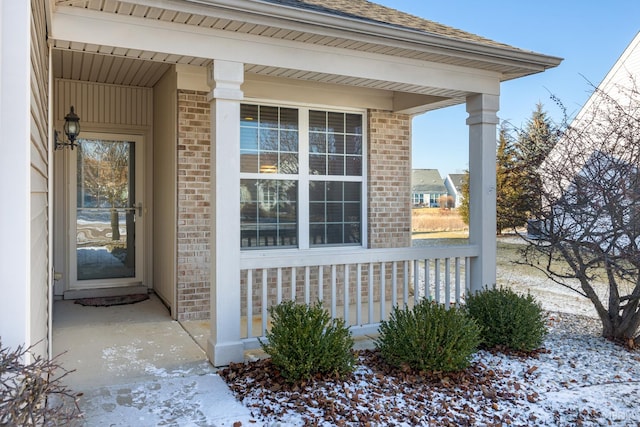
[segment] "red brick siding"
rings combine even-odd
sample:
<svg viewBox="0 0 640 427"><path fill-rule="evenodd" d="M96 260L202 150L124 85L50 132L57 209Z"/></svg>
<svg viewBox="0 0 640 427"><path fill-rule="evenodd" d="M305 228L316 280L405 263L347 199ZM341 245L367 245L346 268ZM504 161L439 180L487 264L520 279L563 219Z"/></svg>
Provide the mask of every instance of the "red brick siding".
<svg viewBox="0 0 640 427"><path fill-rule="evenodd" d="M368 239L370 248L383 248L406 247L411 246L411 207L410 203L411 187L411 120L409 115L377 110L369 110L368 161Z"/></svg>
<svg viewBox="0 0 640 427"><path fill-rule="evenodd" d="M206 92L178 91L178 183L177 266L177 311L179 320L207 319L210 315L210 107Z"/></svg>

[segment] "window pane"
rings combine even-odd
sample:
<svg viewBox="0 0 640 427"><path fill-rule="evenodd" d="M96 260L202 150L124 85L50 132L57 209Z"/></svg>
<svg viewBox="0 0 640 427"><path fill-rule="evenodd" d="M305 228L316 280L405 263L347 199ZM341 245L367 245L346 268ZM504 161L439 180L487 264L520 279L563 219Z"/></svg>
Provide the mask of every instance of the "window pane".
<svg viewBox="0 0 640 427"><path fill-rule="evenodd" d="M343 182L326 182L326 200L331 201L342 201L344 196L343 195Z"/></svg>
<svg viewBox="0 0 640 427"><path fill-rule="evenodd" d="M298 109L249 105L241 104L241 173L256 173L271 174L276 173L296 175L299 173L298 158L299 147L298 114Z"/></svg>
<svg viewBox="0 0 640 427"><path fill-rule="evenodd" d="M328 144L328 153L343 154L344 152L344 136L335 134L333 135L329 135Z"/></svg>
<svg viewBox="0 0 640 427"><path fill-rule="evenodd" d="M297 245L297 182L289 180L251 180L241 179L240 207L241 213L241 247L245 248L252 247L274 247L293 246Z"/></svg>
<svg viewBox="0 0 640 427"><path fill-rule="evenodd" d="M298 131L290 131L282 130L280 133L280 152L289 152L298 153Z"/></svg>
<svg viewBox="0 0 640 427"><path fill-rule="evenodd" d="M260 111L259 116L259 123L261 128L278 128L279 122L279 111L278 107L270 107L260 106L259 111Z"/></svg>
<svg viewBox="0 0 640 427"><path fill-rule="evenodd" d="M240 133L240 148L243 150L258 150L258 132L256 128L241 128Z"/></svg>
<svg viewBox="0 0 640 427"><path fill-rule="evenodd" d="M322 154L326 153L327 148L326 139L326 133L319 133L311 132L309 136L309 149L310 153L322 153Z"/></svg>
<svg viewBox="0 0 640 427"><path fill-rule="evenodd" d="M356 244L361 242L361 228L359 223L352 223L350 224L346 224L344 229L346 240L345 238L345 243L351 243Z"/></svg>
<svg viewBox="0 0 640 427"><path fill-rule="evenodd" d="M279 142L278 138L279 134L276 129L262 129L261 127L259 138L260 138L259 145L260 150L264 150L277 151L279 147Z"/></svg>
<svg viewBox="0 0 640 427"><path fill-rule="evenodd" d="M259 157L260 161L259 163L260 167L259 172L262 173L277 173L277 166L278 156L276 152L261 152Z"/></svg>
<svg viewBox="0 0 640 427"><path fill-rule="evenodd" d="M329 156L328 163L328 175L344 175L345 169L345 158L342 156L337 156L333 155Z"/></svg>
<svg viewBox="0 0 640 427"><path fill-rule="evenodd" d="M309 184L309 195L310 201L318 201L325 202L326 200L325 195L325 191L326 183L323 181L314 181Z"/></svg>
<svg viewBox="0 0 640 427"><path fill-rule="evenodd" d="M289 108L280 108L280 128L283 129L293 130L298 131L298 110Z"/></svg>
<svg viewBox="0 0 640 427"><path fill-rule="evenodd" d="M331 224L326 226L327 234L327 243L332 244L338 244L345 243L344 239L343 230L343 225L335 225Z"/></svg>
<svg viewBox="0 0 640 427"><path fill-rule="evenodd" d="M356 135L350 135L346 137L346 154L351 154L362 155L362 136Z"/></svg>
<svg viewBox="0 0 640 427"><path fill-rule="evenodd" d="M321 132L326 132L326 112L318 111L309 111L309 123L310 131L312 132L316 131Z"/></svg>
<svg viewBox="0 0 640 427"><path fill-rule="evenodd" d="M346 162L346 176L362 176L362 158L358 156L347 156L345 160Z"/></svg>
<svg viewBox="0 0 640 427"><path fill-rule="evenodd" d="M297 153L284 153L280 155L280 160L278 170L279 173L286 174L298 174L298 157Z"/></svg>
<svg viewBox="0 0 640 427"><path fill-rule="evenodd" d="M328 115L328 132L339 133L344 133L344 113L339 113L329 112Z"/></svg>
<svg viewBox="0 0 640 427"><path fill-rule="evenodd" d="M343 207L342 203L327 203L327 222L338 223L343 223Z"/></svg>
<svg viewBox="0 0 640 427"><path fill-rule="evenodd" d="M312 175L327 175L327 166L326 157L323 153L322 155L310 155L309 160L309 173Z"/></svg>
<svg viewBox="0 0 640 427"><path fill-rule="evenodd" d="M346 114L346 133L353 134L357 134L362 135L362 115L358 114Z"/></svg>
<svg viewBox="0 0 640 427"><path fill-rule="evenodd" d="M311 223L310 226L310 244L315 245L326 244L326 228L324 224L315 224Z"/></svg>
<svg viewBox="0 0 640 427"><path fill-rule="evenodd" d="M310 215L309 219L310 225L309 231L310 245L337 244L361 244L361 183L354 182L315 181L310 183Z"/></svg>
<svg viewBox="0 0 640 427"><path fill-rule="evenodd" d="M248 173L254 173L258 172L258 151L247 151L241 150L241 172Z"/></svg>
<svg viewBox="0 0 640 427"><path fill-rule="evenodd" d="M358 182L344 182L344 201L355 201L360 202L361 198L361 184Z"/></svg>
<svg viewBox="0 0 640 427"><path fill-rule="evenodd" d="M310 156L309 161L311 169L310 175L361 176L363 167L362 160L363 143L362 128L362 115L331 112L310 111L310 118L311 125L309 134L310 146ZM311 158L320 153L328 154L326 168L316 159ZM325 117L327 126L323 128Z"/></svg>
<svg viewBox="0 0 640 427"><path fill-rule="evenodd" d="M254 105L247 105L243 104L241 107L241 127L258 127L258 106Z"/></svg>
<svg viewBox="0 0 640 427"><path fill-rule="evenodd" d="M345 222L352 222L359 223L361 219L361 208L360 203L345 203L344 208L344 218Z"/></svg>
<svg viewBox="0 0 640 427"><path fill-rule="evenodd" d="M310 221L316 223L314 222L322 223L326 222L325 209L325 203L310 203Z"/></svg>

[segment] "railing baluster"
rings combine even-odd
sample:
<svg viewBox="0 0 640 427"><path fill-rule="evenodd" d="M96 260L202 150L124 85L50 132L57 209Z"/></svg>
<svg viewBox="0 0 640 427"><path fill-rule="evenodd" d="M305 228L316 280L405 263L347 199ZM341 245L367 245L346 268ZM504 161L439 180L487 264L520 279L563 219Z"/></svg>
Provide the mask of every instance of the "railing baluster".
<svg viewBox="0 0 640 427"><path fill-rule="evenodd" d="M268 303L267 280L268 270L263 268L262 273L262 325L261 336L265 336L267 328L267 321L268 309L267 305Z"/></svg>
<svg viewBox="0 0 640 427"><path fill-rule="evenodd" d="M427 259L425 259L425 265L424 269L425 277L425 298L429 300L431 299L430 277L430 269L429 267L431 260Z"/></svg>
<svg viewBox="0 0 640 427"><path fill-rule="evenodd" d="M435 264L435 301L440 304L440 259L437 258L434 260Z"/></svg>
<svg viewBox="0 0 640 427"><path fill-rule="evenodd" d="M414 304L418 304L420 297L419 275L420 266L419 265L420 263L417 259L413 264L413 276L414 298Z"/></svg>
<svg viewBox="0 0 640 427"><path fill-rule="evenodd" d="M305 279L304 290L305 294L304 296L305 304L309 305L310 301L310 268L309 266L305 266Z"/></svg>
<svg viewBox="0 0 640 427"><path fill-rule="evenodd" d="M397 273L398 275L397 266L397 262L393 260L392 267L392 305L393 307L397 306Z"/></svg>
<svg viewBox="0 0 640 427"><path fill-rule="evenodd" d="M332 263L331 268L331 314L332 318L336 318L336 265Z"/></svg>
<svg viewBox="0 0 640 427"><path fill-rule="evenodd" d="M362 264L358 263L356 267L357 268L356 277L356 324L361 326L362 322L362 275Z"/></svg>
<svg viewBox="0 0 640 427"><path fill-rule="evenodd" d="M409 276L408 274L409 264L408 266L409 261L404 261L403 264L404 264L403 269L403 302L406 308L407 305L408 307L409 295L409 291L408 280Z"/></svg>
<svg viewBox="0 0 640 427"><path fill-rule="evenodd" d="M370 324L374 322L374 265L370 261L368 271L368 321Z"/></svg>
<svg viewBox="0 0 640 427"><path fill-rule="evenodd" d="M318 266L318 299L319 301L323 301L323 275L324 267L322 266Z"/></svg>
<svg viewBox="0 0 640 427"><path fill-rule="evenodd" d="M349 325L349 265L345 263L344 268L344 275L343 292L344 296L343 298L344 302L343 313L345 324Z"/></svg>
<svg viewBox="0 0 640 427"><path fill-rule="evenodd" d="M291 301L296 301L296 267L292 267L291 270Z"/></svg>
<svg viewBox="0 0 640 427"><path fill-rule="evenodd" d="M282 268L278 268L277 271L277 281L276 294L277 292L276 299L276 303L279 304L282 302Z"/></svg>
<svg viewBox="0 0 640 427"><path fill-rule="evenodd" d="M445 305L446 309L450 309L450 297L451 291L450 287L451 283L450 276L450 258L445 258Z"/></svg>
<svg viewBox="0 0 640 427"><path fill-rule="evenodd" d="M460 268L460 258L456 256L455 261L455 301L457 306L461 305L460 304L461 297Z"/></svg>
<svg viewBox="0 0 640 427"><path fill-rule="evenodd" d="M470 292L471 287L470 284L470 259L469 257L465 257L465 298Z"/></svg>
<svg viewBox="0 0 640 427"><path fill-rule="evenodd" d="M253 290L253 270L248 268L247 273L247 290L246 301L247 307L246 311L247 315L247 337L250 338L253 336L252 328L253 314L253 300L252 296Z"/></svg>
<svg viewBox="0 0 640 427"><path fill-rule="evenodd" d="M386 318L386 272L385 262L381 262L380 265L380 322Z"/></svg>

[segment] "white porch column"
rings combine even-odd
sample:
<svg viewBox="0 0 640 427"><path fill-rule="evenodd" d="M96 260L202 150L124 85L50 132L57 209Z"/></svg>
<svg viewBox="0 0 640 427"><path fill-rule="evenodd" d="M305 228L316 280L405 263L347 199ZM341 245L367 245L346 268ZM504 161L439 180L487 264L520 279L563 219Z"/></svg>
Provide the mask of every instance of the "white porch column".
<svg viewBox="0 0 640 427"><path fill-rule="evenodd" d="M2 143L2 153L0 157L0 228L0 284L3 294L0 304L0 334L3 345L14 349L20 345L28 347L34 344L32 331L41 325L31 326L32 289L31 276L31 221L38 221L31 217L31 173L38 173L37 168L31 168L31 91L30 80L31 70L30 43L31 1L1 1L0 6L0 132ZM46 287L46 283L38 283L33 286Z"/></svg>
<svg viewBox="0 0 640 427"><path fill-rule="evenodd" d="M214 60L212 68L209 72L209 84L213 89L209 96L211 108L211 223L211 334L208 341L207 352L208 358L215 367L243 361L243 345L240 339L240 205L239 201L240 187L240 103L243 98L241 87L244 77L244 68L242 63Z"/></svg>
<svg viewBox="0 0 640 427"><path fill-rule="evenodd" d="M496 143L497 139L496 130L498 119L496 114L499 108L499 96L483 94L478 94L467 97L466 108L469 115L466 123L469 127L469 171L470 175L469 202L470 215L469 234L470 243L480 246L480 257L471 261L470 282L471 292L476 292L486 287L493 288L496 282Z"/></svg>

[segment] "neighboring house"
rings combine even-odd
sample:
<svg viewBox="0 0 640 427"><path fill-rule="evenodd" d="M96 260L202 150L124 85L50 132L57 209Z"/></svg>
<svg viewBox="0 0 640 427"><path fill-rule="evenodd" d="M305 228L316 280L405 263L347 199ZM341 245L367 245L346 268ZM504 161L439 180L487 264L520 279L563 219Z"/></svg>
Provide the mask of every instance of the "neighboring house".
<svg viewBox="0 0 640 427"><path fill-rule="evenodd" d="M592 147L568 143L566 138L561 138L549 154L545 162L551 162L552 167L556 162L567 168L566 159L571 159L576 174L591 157L594 152L613 147L602 147L596 131L599 125L598 111L602 102L607 102L603 99L602 92L617 100L625 107L627 100L627 90L632 90L634 85L638 85L640 80L640 31L630 43L586 102L572 121L570 125L570 132L582 132L587 131L588 137L581 137L580 141L584 143L594 138L590 143Z"/></svg>
<svg viewBox="0 0 640 427"><path fill-rule="evenodd" d="M447 190L437 169L413 169L411 180L411 189L413 206L435 207L440 207L440 198L447 195Z"/></svg>
<svg viewBox="0 0 640 427"><path fill-rule="evenodd" d="M174 320L212 319L207 355L215 366L243 360L243 350L256 346L267 325L267 306L292 295L303 302L323 298L335 317L337 307L368 300L369 317L362 318L359 308L350 326L356 335L375 330L382 314L374 314L374 302L406 300L410 267L416 260L454 260L465 286L475 291L495 284L495 141L500 83L557 67L561 59L512 47L362 0L118 1L31 0L3 2L0 11L0 47L0 131L4 146L0 162L0 273L4 294L0 304L0 335L3 346L34 345L40 354L50 355L53 299L153 291L167 304ZM470 140L470 173L474 184L469 245L450 248L411 248L411 119L415 114L466 103ZM106 188L91 187L90 153L117 148L127 156L113 159L113 169L122 171L117 180L97 179L119 197L115 208L95 202ZM61 135L71 105L80 119L79 148L54 150L55 130ZM261 319L259 331L241 319Z"/></svg>
<svg viewBox="0 0 640 427"><path fill-rule="evenodd" d="M629 150L627 143L636 144L640 128L637 115L640 98L637 93L640 76L640 31L630 43L575 117L568 128L540 167L540 173L551 177L543 180L546 192L553 197L553 207L544 221L533 221L533 235L545 234L544 227L560 230L566 236L574 235L586 240L594 238L609 245L611 239L618 244L624 243L625 221L619 221L616 227L611 226L612 218L624 210L617 211L617 207L637 204L637 185L638 179L637 158L631 161L633 150ZM630 228L635 230L636 226L633 222Z"/></svg>
<svg viewBox="0 0 640 427"><path fill-rule="evenodd" d="M460 207L463 200L464 196L462 192L462 188L466 175L467 174L448 174L445 179L444 184L446 188L449 195L453 197L455 209L456 208Z"/></svg>

